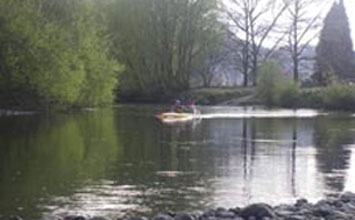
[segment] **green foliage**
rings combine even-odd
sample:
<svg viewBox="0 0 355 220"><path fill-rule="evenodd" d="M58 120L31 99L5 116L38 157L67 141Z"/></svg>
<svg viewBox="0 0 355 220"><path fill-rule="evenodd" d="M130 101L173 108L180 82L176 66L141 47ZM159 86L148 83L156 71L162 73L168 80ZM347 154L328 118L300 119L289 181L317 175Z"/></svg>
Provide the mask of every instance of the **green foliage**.
<svg viewBox="0 0 355 220"><path fill-rule="evenodd" d="M299 106L303 107L314 108L318 108L336 110L355 110L355 86L353 85L341 84L337 83L333 83L327 87L321 87L302 89L300 95L300 101Z"/></svg>
<svg viewBox="0 0 355 220"><path fill-rule="evenodd" d="M316 49L316 58L318 70L315 77L320 85L327 85L327 73L335 73L337 77L340 81L354 80L355 76L354 74L355 70L355 60L348 19L343 1L335 2L325 19L319 42Z"/></svg>
<svg viewBox="0 0 355 220"><path fill-rule="evenodd" d="M337 110L354 110L355 108L355 86L353 85L337 84L333 84L326 88L325 94L324 103L327 108Z"/></svg>
<svg viewBox="0 0 355 220"><path fill-rule="evenodd" d="M107 55L110 53L109 48L110 44L103 37L101 28L97 22L94 22L99 18L96 16L92 16L94 4L84 6L88 7L83 9L82 16L78 18L77 24L78 34L82 40L78 43L78 51L81 58L82 64L84 66L85 78L77 103L84 106L93 105L111 104L114 99L115 95L113 91L116 87L118 77L118 73L122 71L123 67L117 63L114 59Z"/></svg>
<svg viewBox="0 0 355 220"><path fill-rule="evenodd" d="M324 108L325 88L323 87L319 87L315 88L310 88L302 89L300 92L299 106L303 107L312 108Z"/></svg>
<svg viewBox="0 0 355 220"><path fill-rule="evenodd" d="M237 99L248 96L253 96L254 92L253 88L247 88L244 87L240 88L212 88L196 89L190 90L186 92L183 93L181 98L185 100L193 100L197 102L195 103L202 104L218 104L222 102L229 101L233 99Z"/></svg>
<svg viewBox="0 0 355 220"><path fill-rule="evenodd" d="M327 87L314 88L308 89L300 89L298 84L294 83L291 79L283 78L277 70L277 67L273 66L276 64L266 64L260 68L264 68L269 71L274 71L273 73L267 72L263 72L265 78L261 78L258 90L258 94L262 102L263 103L269 106L292 107L299 107L320 108L336 110L355 110L355 86L353 85L334 83Z"/></svg>
<svg viewBox="0 0 355 220"><path fill-rule="evenodd" d="M16 0L0 3L0 20L4 21L1 27L0 42L1 49L0 72L0 95L2 107L41 108L64 108L76 106L93 106L113 102L113 91L116 86L118 65L108 54L109 45L104 37L105 30L101 28L102 24L98 20L93 1L77 2L64 1L58 4L62 7L54 14L59 16L54 18L47 10L55 10L48 0L37 1L33 0L24 2ZM61 17L59 12L63 12L66 17ZM45 3L51 6L47 8Z"/></svg>
<svg viewBox="0 0 355 220"><path fill-rule="evenodd" d="M267 61L260 65L257 72L258 78L259 76L257 91L258 96L262 102L266 105L271 106L277 105L285 107L292 107L296 106L299 100L300 91L299 89L299 85L289 78L283 74L281 67L277 64L271 61Z"/></svg>
<svg viewBox="0 0 355 220"><path fill-rule="evenodd" d="M274 63L269 61L264 63L260 65L257 71L258 79L258 84L257 91L258 95L262 102L266 104L267 105L275 105L277 101L276 95L277 93L278 87L281 82L279 80L281 79L282 73L281 68L277 65Z"/></svg>
<svg viewBox="0 0 355 220"><path fill-rule="evenodd" d="M299 84L290 79L288 79L282 84L277 92L277 104L283 107L297 107L300 101L300 89Z"/></svg>
<svg viewBox="0 0 355 220"><path fill-rule="evenodd" d="M213 0L192 1L188 0L168 0L164 1L148 0L114 0L110 6L109 14L110 16L110 32L112 32L113 40L115 45L113 49L116 58L126 66L125 72L120 76L121 84L120 90L125 93L136 94L146 96L154 96L157 94L164 94L167 96L189 89L190 80L193 74L204 69L207 58L215 49L215 43L218 39L217 35L219 30L216 13L217 1Z"/></svg>
<svg viewBox="0 0 355 220"><path fill-rule="evenodd" d="M318 70L312 75L311 82L311 86L325 86L329 85L333 83L337 83L339 81L339 77L337 77L337 75L334 71L320 72L320 70Z"/></svg>
<svg viewBox="0 0 355 220"><path fill-rule="evenodd" d="M13 119L8 123L2 118L2 125L0 135L0 143L1 147L0 161L7 166L0 166L0 171L2 178L0 182L1 200L0 207L2 214L7 211L12 212L9 208L14 203L13 196L19 196L25 198L20 201L21 206L25 207L33 203L40 197L46 194L58 194L59 192L66 194L73 190L73 182L80 184L88 179L96 180L102 178L111 162L115 161L119 161L122 156L122 150L123 145L118 134L116 112L111 109L105 109L83 114L57 114L46 117L24 117ZM22 176L21 181L12 181L13 173L21 169L22 174L27 174ZM35 213L30 211L23 214L29 217ZM62 186L58 186L59 181L63 181ZM30 217L36 219L41 216L32 216ZM43 190L43 185L47 186L45 192ZM40 180L41 184L37 184Z"/></svg>

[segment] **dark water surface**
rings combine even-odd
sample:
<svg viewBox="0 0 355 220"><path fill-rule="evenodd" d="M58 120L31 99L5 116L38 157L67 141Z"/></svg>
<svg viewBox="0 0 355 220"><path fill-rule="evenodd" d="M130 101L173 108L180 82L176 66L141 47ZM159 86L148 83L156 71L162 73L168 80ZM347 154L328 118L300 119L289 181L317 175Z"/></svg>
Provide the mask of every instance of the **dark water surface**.
<svg viewBox="0 0 355 220"><path fill-rule="evenodd" d="M300 197L316 200L347 190L355 192L355 118L350 115L325 115L315 116L312 112L272 111L245 110L237 108L202 108L203 119L195 122L165 125L152 116L160 108L156 106L120 106L116 108L68 115L20 115L0 117L0 216L18 215L33 219L54 215L80 214L93 216L97 215L112 218L122 216L128 213L142 213L149 215L165 210L184 211L205 210L211 207L229 207L242 206L255 202L266 202L272 204L291 202Z"/></svg>

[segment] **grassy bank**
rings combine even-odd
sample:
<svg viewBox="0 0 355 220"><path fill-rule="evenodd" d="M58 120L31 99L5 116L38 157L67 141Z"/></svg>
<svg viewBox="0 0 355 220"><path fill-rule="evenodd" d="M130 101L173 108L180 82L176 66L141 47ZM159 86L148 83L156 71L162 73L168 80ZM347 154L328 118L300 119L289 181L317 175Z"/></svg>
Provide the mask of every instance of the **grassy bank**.
<svg viewBox="0 0 355 220"><path fill-rule="evenodd" d="M198 105L229 105L233 106L244 105L264 105L270 107L299 108L309 108L333 110L351 111L355 111L355 85L350 85L334 84L327 87L299 88L299 86L292 84L287 84L273 90L271 87L266 87L266 90L261 90L260 88L252 87L245 88L241 87L229 88L207 88L193 89L174 96L145 97L135 96L120 100L121 103L131 102L138 103L168 103L173 102L174 99L189 100L195 100Z"/></svg>
<svg viewBox="0 0 355 220"><path fill-rule="evenodd" d="M355 111L355 85L349 85L335 84L327 87L317 88L300 89L300 93L299 93L297 102L295 103L295 107L319 108L324 109L334 110L351 111Z"/></svg>
<svg viewBox="0 0 355 220"><path fill-rule="evenodd" d="M270 107L301 108L309 108L333 110L355 111L355 85L349 85L335 84L325 87L301 88L297 86L289 85L281 89L278 89L271 93L261 91L257 88L208 88L192 90L181 94L184 98L196 100L197 104L208 105L248 105L261 104Z"/></svg>
<svg viewBox="0 0 355 220"><path fill-rule="evenodd" d="M255 92L255 88L250 88L237 87L233 88L207 88L193 89L183 93L180 96L181 98L186 100L188 99L195 100L197 104L206 105L215 105L223 103L227 103L231 101L245 97L251 96L256 93Z"/></svg>
<svg viewBox="0 0 355 220"><path fill-rule="evenodd" d="M193 100L197 103L201 105L214 105L223 103L231 100L249 96L255 93L255 88L246 88L240 87L230 88L226 87L224 88L203 88L193 89L179 93L175 94L152 94L152 95L128 93L118 93L117 102L122 103L169 103L174 102L175 99L188 100Z"/></svg>

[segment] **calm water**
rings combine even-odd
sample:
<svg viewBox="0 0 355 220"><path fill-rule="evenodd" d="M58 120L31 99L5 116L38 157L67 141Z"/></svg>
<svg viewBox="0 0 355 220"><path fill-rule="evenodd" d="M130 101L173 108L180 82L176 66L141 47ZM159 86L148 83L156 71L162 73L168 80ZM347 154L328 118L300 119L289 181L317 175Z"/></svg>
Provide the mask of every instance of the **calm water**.
<svg viewBox="0 0 355 220"><path fill-rule="evenodd" d="M211 207L229 207L242 206L259 201L275 204L291 202L300 197L316 200L347 190L355 192L355 119L350 115L317 115L308 111L256 111L237 108L202 108L203 120L166 126L151 116L161 108L157 106L121 106L116 108L69 115L21 115L0 117L0 214L4 217L14 214L34 219L52 215L80 214L93 216L118 217L130 213L142 213L149 215L164 210L184 211L205 210Z"/></svg>

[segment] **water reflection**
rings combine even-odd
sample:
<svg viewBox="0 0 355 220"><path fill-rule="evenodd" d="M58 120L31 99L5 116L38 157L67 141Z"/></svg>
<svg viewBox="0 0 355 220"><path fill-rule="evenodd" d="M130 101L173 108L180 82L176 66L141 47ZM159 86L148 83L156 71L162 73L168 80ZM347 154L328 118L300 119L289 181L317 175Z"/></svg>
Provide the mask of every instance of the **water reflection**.
<svg viewBox="0 0 355 220"><path fill-rule="evenodd" d="M50 205L52 195L70 196L79 188L94 179L100 179L106 172L106 164L120 155L120 151L112 119L113 110L71 116L61 115L53 116L11 117L1 118L0 144L1 148L0 161L0 211L4 214L18 214L34 218L40 217L45 208L42 204Z"/></svg>
<svg viewBox="0 0 355 220"><path fill-rule="evenodd" d="M152 214L162 210L188 211L220 206L233 207L260 201L275 204L292 201L300 196L315 200L351 188L354 183L354 146L355 120L351 117L332 115L316 117L285 117L229 117L205 118L197 123L166 125L161 123L152 116L159 106L122 106L115 109L102 110L72 115L41 116L41 115L6 117L0 117L0 214L6 215L15 214L36 218L46 215L62 215L71 214L100 215L113 218L130 213ZM226 108L223 113L234 111L234 115L245 114L245 109L240 112L234 108ZM216 108L202 109L211 116ZM267 115L274 115L275 112L258 111ZM248 110L248 114L252 115L252 111Z"/></svg>
<svg viewBox="0 0 355 220"><path fill-rule="evenodd" d="M349 163L351 155L351 149L349 145L353 144L355 140L353 128L353 123L349 123L349 118L340 118L334 119L330 118L330 119L318 121L315 124L314 140L314 144L317 150L317 167L324 176L324 181L326 185L327 194L331 194L334 190L339 191L343 191L345 184L346 172L349 167Z"/></svg>

